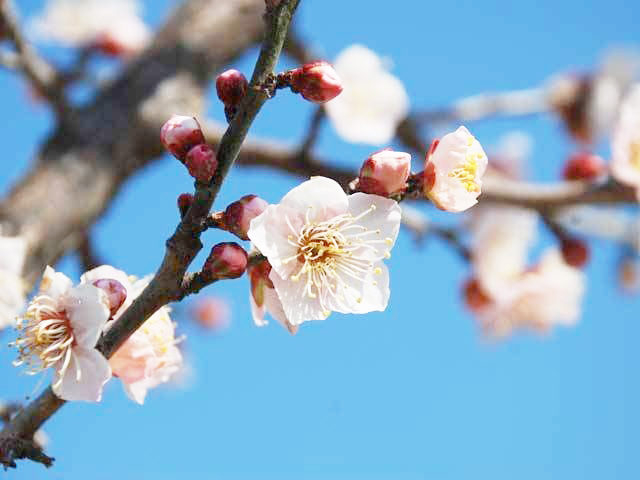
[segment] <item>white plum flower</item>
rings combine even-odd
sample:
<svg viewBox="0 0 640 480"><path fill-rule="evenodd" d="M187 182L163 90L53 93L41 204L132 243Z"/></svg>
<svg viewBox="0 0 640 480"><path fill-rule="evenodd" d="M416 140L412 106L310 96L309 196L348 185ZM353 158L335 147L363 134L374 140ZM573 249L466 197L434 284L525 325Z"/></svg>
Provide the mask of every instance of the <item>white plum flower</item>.
<svg viewBox="0 0 640 480"><path fill-rule="evenodd" d="M577 268L567 265L558 249L552 248L546 252L537 267L524 273L492 298L491 302L479 309L477 313L483 329L491 336L502 337L510 334L513 330L523 328L545 333L555 326L574 326L580 317L581 303L585 288L585 275Z"/></svg>
<svg viewBox="0 0 640 480"><path fill-rule="evenodd" d="M323 320L333 311L344 313L362 313L385 310L390 295L388 270L381 260L389 257L399 231L401 211L396 201L375 195L358 193L347 196L337 182L323 177L314 177L290 191L279 204L270 206L260 215L252 220L248 234L251 241L268 260L272 267L269 276L288 322L294 326L309 320Z"/></svg>
<svg viewBox="0 0 640 480"><path fill-rule="evenodd" d="M150 31L140 17L140 4L135 0L49 0L43 12L32 20L31 27L35 34L41 38L57 42L63 45L73 47L96 47L109 54L116 55L137 53L146 46L150 38Z"/></svg>
<svg viewBox="0 0 640 480"><path fill-rule="evenodd" d="M537 221L537 215L534 211L517 207L487 206L482 205L472 210L469 225L472 236L471 251L471 259L475 277L483 289L490 294L498 293L518 278L527 267L529 251L536 237Z"/></svg>
<svg viewBox="0 0 640 480"><path fill-rule="evenodd" d="M352 45L341 52L336 59L333 66L342 81L343 92L325 105L326 112L338 134L347 141L367 144L378 145L389 142L393 138L397 126L406 116L409 110L409 102L407 93L401 81L387 71L383 61L376 53L361 45Z"/></svg>
<svg viewBox="0 0 640 480"><path fill-rule="evenodd" d="M19 356L14 365L27 365L27 374L35 374L47 368L55 368L54 379L52 387L55 394L64 400L98 402L101 398L103 385L111 378L111 369L106 358L94 347L110 315L108 299L104 291L90 284L83 284L73 287L69 278L47 266L44 273L38 293L29 305L24 317L18 319L19 338L12 344L19 350Z"/></svg>
<svg viewBox="0 0 640 480"><path fill-rule="evenodd" d="M21 275L24 265L27 246L26 241L21 237L12 237L0 235L0 283L3 287L0 290L0 330L9 326L15 325L16 318L21 312L25 304L25 283Z"/></svg>
<svg viewBox="0 0 640 480"><path fill-rule="evenodd" d="M487 167L488 159L481 145L465 127L461 126L454 132L447 134L433 144L426 158L424 178L424 194L440 209L453 212L464 211L477 203L477 199L481 192L482 183L481 179Z"/></svg>
<svg viewBox="0 0 640 480"><path fill-rule="evenodd" d="M621 106L619 119L613 135L611 148L612 152L611 171L612 176L620 182L635 188L638 199L640 200L640 84L636 84L630 91Z"/></svg>

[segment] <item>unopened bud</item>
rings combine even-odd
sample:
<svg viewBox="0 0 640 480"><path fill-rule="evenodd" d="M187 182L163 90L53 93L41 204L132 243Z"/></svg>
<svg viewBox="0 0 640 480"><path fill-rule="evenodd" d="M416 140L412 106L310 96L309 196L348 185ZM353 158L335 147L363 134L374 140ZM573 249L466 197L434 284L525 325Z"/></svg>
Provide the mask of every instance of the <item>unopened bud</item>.
<svg viewBox="0 0 640 480"><path fill-rule="evenodd" d="M294 69L291 73L291 80L290 85L293 92L301 94L305 99L315 103L321 104L331 100L341 93L343 89L342 82L333 68L330 64L324 61L320 61L306 64L299 68Z"/></svg>
<svg viewBox="0 0 640 480"><path fill-rule="evenodd" d="M93 282L93 285L102 290L106 293L108 299L111 316L114 316L118 310L123 304L127 296L126 288L118 281L114 279L98 279Z"/></svg>
<svg viewBox="0 0 640 480"><path fill-rule="evenodd" d="M477 312L488 306L492 301L488 294L484 291L479 282L476 278L470 278L463 284L463 294L466 305L472 312Z"/></svg>
<svg viewBox="0 0 640 480"><path fill-rule="evenodd" d="M410 154L402 152L396 152L388 148L373 154L364 162L360 170L358 188L361 192L385 196L401 193L406 189L406 183L409 176L411 165L411 158Z"/></svg>
<svg viewBox="0 0 640 480"><path fill-rule="evenodd" d="M204 143L195 146L186 154L185 163L191 176L204 183L208 183L213 176L217 168L218 164L215 153L211 147Z"/></svg>
<svg viewBox="0 0 640 480"><path fill-rule="evenodd" d="M591 181L602 175L605 171L605 164L600 156L586 152L579 152L572 155L568 160L563 169L563 177L567 180L586 180Z"/></svg>
<svg viewBox="0 0 640 480"><path fill-rule="evenodd" d="M618 266L618 279L620 288L627 294L637 294L640 290L640 262L637 257L625 256L620 262Z"/></svg>
<svg viewBox="0 0 640 480"><path fill-rule="evenodd" d="M160 134L160 139L165 149L175 156L179 160L184 161L186 155L194 146L205 143L204 135L201 128L197 120L193 117L174 115L162 126Z"/></svg>
<svg viewBox="0 0 640 480"><path fill-rule="evenodd" d="M233 107L238 105L246 93L248 86L247 78L239 71L234 69L230 69L220 74L216 80L216 84L217 96L226 107Z"/></svg>
<svg viewBox="0 0 640 480"><path fill-rule="evenodd" d="M565 262L569 265L577 268L581 268L588 262L589 256L589 248L584 241L574 238L566 237L561 240L561 251Z"/></svg>
<svg viewBox="0 0 640 480"><path fill-rule="evenodd" d="M249 267L247 271L249 276L252 296L255 303L259 308L263 306L265 299L265 288L269 288L273 289L274 285L269 277L272 267L270 263L266 260L260 262Z"/></svg>
<svg viewBox="0 0 640 480"><path fill-rule="evenodd" d="M194 198L193 194L187 193L183 193L178 196L177 201L177 205L182 219L188 210L193 202Z"/></svg>
<svg viewBox="0 0 640 480"><path fill-rule="evenodd" d="M222 278L231 279L240 277L246 269L248 261L248 257L246 252L239 244L232 242L226 242L215 245L212 249L209 256L206 261L204 266L203 271L215 278Z"/></svg>
<svg viewBox="0 0 640 480"><path fill-rule="evenodd" d="M228 229L239 237L245 240L249 239L247 235L251 220L252 220L266 210L268 203L256 195L247 195L226 207L224 214L224 222Z"/></svg>

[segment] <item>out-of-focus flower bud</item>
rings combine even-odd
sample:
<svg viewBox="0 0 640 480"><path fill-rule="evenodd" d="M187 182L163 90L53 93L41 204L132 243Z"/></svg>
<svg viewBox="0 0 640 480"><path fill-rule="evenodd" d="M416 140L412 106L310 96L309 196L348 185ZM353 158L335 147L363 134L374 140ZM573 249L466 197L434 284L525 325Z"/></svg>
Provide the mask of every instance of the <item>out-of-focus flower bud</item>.
<svg viewBox="0 0 640 480"><path fill-rule="evenodd" d="M218 165L217 159L212 148L203 143L204 144L197 145L188 151L185 158L185 163L191 176L204 183L208 183L214 175Z"/></svg>
<svg viewBox="0 0 640 480"><path fill-rule="evenodd" d="M573 267L580 268L584 266L589 260L589 248L584 241L574 238L566 237L561 240L561 251L564 261L569 265Z"/></svg>
<svg viewBox="0 0 640 480"><path fill-rule="evenodd" d="M387 197L394 194L402 193L406 188L406 183L410 172L411 164L411 158L410 154L403 152L396 152L388 148L370 155L363 164L360 171L359 178L358 189L365 193L374 194Z"/></svg>
<svg viewBox="0 0 640 480"><path fill-rule="evenodd" d="M160 139L165 149L175 156L175 157L183 162L188 151L195 146L205 142L204 136L201 128L197 120L193 117L174 115L162 126L160 134Z"/></svg>
<svg viewBox="0 0 640 480"><path fill-rule="evenodd" d="M187 193L183 193L178 196L177 201L177 205L182 219L188 210L193 202L194 198L193 194Z"/></svg>
<svg viewBox="0 0 640 480"><path fill-rule="evenodd" d="M563 178L567 180L586 180L591 181L602 175L605 171L605 164L600 156L587 152L579 152L570 156L563 169Z"/></svg>
<svg viewBox="0 0 640 480"><path fill-rule="evenodd" d="M640 290L640 261L637 257L625 256L618 265L618 280L620 288L627 294L637 294Z"/></svg>
<svg viewBox="0 0 640 480"><path fill-rule="evenodd" d="M306 64L299 68L294 69L291 73L291 90L296 93L300 93L305 99L315 103L321 104L330 101L341 93L343 89L342 83L336 72L330 64L324 61L319 61Z"/></svg>
<svg viewBox="0 0 640 480"><path fill-rule="evenodd" d="M199 299L192 311L193 317L199 325L209 330L216 331L220 331L225 329L229 326L230 320L230 307L226 301L217 297L210 296Z"/></svg>
<svg viewBox="0 0 640 480"><path fill-rule="evenodd" d="M120 282L114 279L99 279L93 282L93 285L104 291L107 295L111 316L113 316L123 304L127 296L127 290Z"/></svg>
<svg viewBox="0 0 640 480"><path fill-rule="evenodd" d="M268 203L256 195L246 195L239 200L230 204L225 210L224 215L224 222L229 230L244 240L248 240L247 232L249 228L251 220L261 214L268 207Z"/></svg>
<svg viewBox="0 0 640 480"><path fill-rule="evenodd" d="M237 106L246 93L248 86L247 78L239 71L234 69L230 69L220 74L216 80L216 84L217 96L225 106L230 107Z"/></svg>
<svg viewBox="0 0 640 480"><path fill-rule="evenodd" d="M215 278L222 278L231 279L240 277L246 269L248 261L248 257L246 252L239 244L232 242L226 242L217 244L213 247L204 265L203 271Z"/></svg>
<svg viewBox="0 0 640 480"><path fill-rule="evenodd" d="M488 306L492 301L486 292L482 288L478 280L472 277L467 280L463 285L463 295L465 303L470 310L474 312L478 312Z"/></svg>

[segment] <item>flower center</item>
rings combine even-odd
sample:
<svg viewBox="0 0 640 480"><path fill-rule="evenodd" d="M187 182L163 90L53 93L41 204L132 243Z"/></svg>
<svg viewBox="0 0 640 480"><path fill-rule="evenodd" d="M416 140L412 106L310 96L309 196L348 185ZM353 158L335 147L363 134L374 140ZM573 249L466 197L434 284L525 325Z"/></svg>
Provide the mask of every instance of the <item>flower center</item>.
<svg viewBox="0 0 640 480"><path fill-rule="evenodd" d="M326 303L330 296L339 301L344 299L346 295L353 296L357 302L361 302L361 289L354 286L369 281L370 272L378 274L382 273L381 268L374 268L373 258L380 255L379 245L391 246L394 241L390 238L380 239L381 230L370 230L357 222L377 208L373 205L357 216L347 213L322 222L312 222L309 217L311 206L307 211L305 225L297 232L286 218L293 235L288 236L289 244L297 248L297 254L283 260L284 264L296 259L301 268L289 278L293 281L297 281L306 276L304 295L310 298L318 298L326 316L331 312ZM384 249L381 255L388 259L391 253Z"/></svg>
<svg viewBox="0 0 640 480"><path fill-rule="evenodd" d="M459 180L468 192L479 192L480 188L476 182L476 177L478 164L477 162L483 157L482 153L468 152L464 163L454 169L449 173L449 177L455 178Z"/></svg>
<svg viewBox="0 0 640 480"><path fill-rule="evenodd" d="M27 364L27 374L35 374L62 361L59 371L60 381L70 362L72 353L71 348L75 340L69 320L65 311L59 311L55 308L56 302L50 297L46 295L39 295L31 302L23 318L18 318L17 327L19 334L18 339L11 344L19 350L18 359L12 363L16 366Z"/></svg>

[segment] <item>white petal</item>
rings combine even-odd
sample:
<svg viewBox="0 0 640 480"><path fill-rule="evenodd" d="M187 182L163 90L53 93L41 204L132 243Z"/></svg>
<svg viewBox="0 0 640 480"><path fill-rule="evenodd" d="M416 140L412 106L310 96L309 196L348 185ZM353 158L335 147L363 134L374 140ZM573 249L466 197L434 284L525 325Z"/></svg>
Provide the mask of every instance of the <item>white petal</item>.
<svg viewBox="0 0 640 480"><path fill-rule="evenodd" d="M95 345L110 315L107 298L104 292L95 286L88 284L82 284L77 287L71 289L64 298L63 303L70 321L77 344L86 348L93 348Z"/></svg>
<svg viewBox="0 0 640 480"><path fill-rule="evenodd" d="M128 398L140 405L143 405L145 400L148 389L148 379L144 379L137 382L129 384L123 383L123 387Z"/></svg>
<svg viewBox="0 0 640 480"><path fill-rule="evenodd" d="M339 288L337 297L330 295L325 296L326 302L331 310L343 313L350 313L361 314L373 311L384 311L387 306L390 295L389 282L389 273L387 267L381 262L377 262L374 266L369 274L361 281L346 275L340 275L342 288Z"/></svg>
<svg viewBox="0 0 640 480"><path fill-rule="evenodd" d="M339 184L334 180L324 177L317 176L306 181L289 191L281 200L280 205L286 207L294 212L298 212L302 219L306 218L307 212L311 221L324 221L346 212L348 207L348 203L347 196Z"/></svg>
<svg viewBox="0 0 640 480"><path fill-rule="evenodd" d="M53 391L59 397L68 401L78 401L97 402L101 400L103 386L111 377L111 370L107 360L96 350L92 348L87 349L79 347L73 347L72 352L71 361L66 370L61 382L57 383L59 378L57 374L54 383Z"/></svg>
<svg viewBox="0 0 640 480"><path fill-rule="evenodd" d="M268 321L264 318L266 313L266 306L263 302L263 305L259 307L256 303L252 294L250 294L249 297L252 316L255 326L262 327L268 325Z"/></svg>
<svg viewBox="0 0 640 480"><path fill-rule="evenodd" d="M356 224L366 228L369 231L379 231L379 234L369 235L362 238L368 240L379 240L383 242L379 244L379 251L375 258L379 260L386 257L385 252L389 252L395 243L399 231L401 219L401 209L396 201L376 195L361 193L356 193L348 196L349 206L349 211L355 218L373 206L375 210L371 211L355 222Z"/></svg>
<svg viewBox="0 0 640 480"><path fill-rule="evenodd" d="M319 297L311 298L305 294L305 286L306 278L302 277L297 281L293 281L289 279L283 280L273 269L269 277L272 281L274 285L276 293L282 304L282 309L286 318L293 325L299 325L305 321L314 320L324 320L331 311L322 308L320 304Z"/></svg>
<svg viewBox="0 0 640 480"><path fill-rule="evenodd" d="M24 264L27 246L26 241L21 237L6 237L0 235L0 270L6 271L17 275L21 275Z"/></svg>
<svg viewBox="0 0 640 480"><path fill-rule="evenodd" d="M39 289L39 294L47 295L55 299L57 299L71 288L73 284L71 280L67 276L60 272L56 272L51 266L46 266Z"/></svg>

